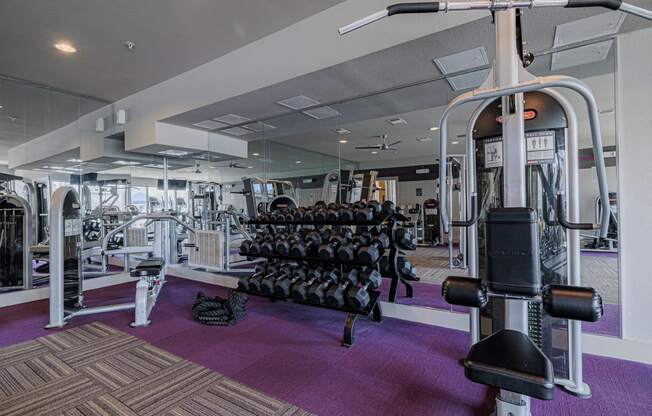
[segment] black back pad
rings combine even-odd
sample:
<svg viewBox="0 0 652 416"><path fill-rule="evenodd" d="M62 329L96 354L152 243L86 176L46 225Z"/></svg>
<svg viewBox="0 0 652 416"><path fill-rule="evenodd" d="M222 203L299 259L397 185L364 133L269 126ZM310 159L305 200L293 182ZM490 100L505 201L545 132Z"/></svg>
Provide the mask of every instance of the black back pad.
<svg viewBox="0 0 652 416"><path fill-rule="evenodd" d="M487 222L487 280L491 290L498 292L533 296L539 293L541 286L537 215L532 208L495 208L488 211Z"/></svg>

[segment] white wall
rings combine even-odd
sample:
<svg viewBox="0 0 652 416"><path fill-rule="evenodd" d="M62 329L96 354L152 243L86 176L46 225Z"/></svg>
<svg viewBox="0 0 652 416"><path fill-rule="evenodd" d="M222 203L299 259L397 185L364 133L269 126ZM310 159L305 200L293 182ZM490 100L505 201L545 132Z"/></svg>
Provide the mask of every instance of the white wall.
<svg viewBox="0 0 652 416"><path fill-rule="evenodd" d="M617 99L617 127L619 142L618 150L620 171L619 182L620 194L621 278L622 329L624 338L652 343L652 321L649 317L652 311L652 270L650 259L652 228L652 54L649 47L652 43L652 28L619 36L618 42ZM652 355L652 345L648 350Z"/></svg>

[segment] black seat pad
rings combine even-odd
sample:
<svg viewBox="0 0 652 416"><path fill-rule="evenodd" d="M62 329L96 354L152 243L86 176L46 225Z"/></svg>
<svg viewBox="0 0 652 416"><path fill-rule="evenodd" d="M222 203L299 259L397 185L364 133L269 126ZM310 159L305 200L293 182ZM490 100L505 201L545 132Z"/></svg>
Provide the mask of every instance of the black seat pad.
<svg viewBox="0 0 652 416"><path fill-rule="evenodd" d="M552 400L554 391L554 375L552 363L528 336L518 331L504 329L488 337L472 346L464 362L466 377L475 382L526 395L543 400Z"/></svg>
<svg viewBox="0 0 652 416"><path fill-rule="evenodd" d="M165 262L162 258L151 258L140 262L130 273L132 277L145 276L155 276L160 274Z"/></svg>

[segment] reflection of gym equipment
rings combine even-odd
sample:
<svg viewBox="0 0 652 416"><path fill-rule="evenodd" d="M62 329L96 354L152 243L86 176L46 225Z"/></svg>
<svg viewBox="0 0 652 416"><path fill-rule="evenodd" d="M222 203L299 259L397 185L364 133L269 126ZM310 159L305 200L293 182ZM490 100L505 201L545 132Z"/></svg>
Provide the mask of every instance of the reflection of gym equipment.
<svg viewBox="0 0 652 416"><path fill-rule="evenodd" d="M441 242L440 237L440 226L439 203L436 199L426 199L423 204L423 216L424 220L423 225L423 239L420 243L431 246L439 244Z"/></svg>
<svg viewBox="0 0 652 416"><path fill-rule="evenodd" d="M466 183L466 155L449 155L446 160L447 179L446 180L446 190L448 197L448 212L453 212L453 206L454 196L457 195L457 205L459 214L459 218L467 218ZM449 256L449 268L466 268L466 234L465 230L460 229L459 233L458 250L456 251L454 245L455 235L454 237L454 228L448 233L447 237Z"/></svg>
<svg viewBox="0 0 652 416"><path fill-rule="evenodd" d="M582 238L586 241L581 251L587 251L618 252L618 208L617 193L613 192L609 192L609 209L610 213L609 230L606 238L602 238L598 236L590 234L582 234ZM602 204L599 196L595 201L595 221L598 222L602 216Z"/></svg>
<svg viewBox="0 0 652 416"><path fill-rule="evenodd" d="M328 203L352 203L363 200L371 200L377 173L376 171L370 171L354 174L353 170L347 170L335 169L326 174L323 185L321 201Z"/></svg>
<svg viewBox="0 0 652 416"><path fill-rule="evenodd" d="M268 204L275 198L282 195L290 198L296 202L296 195L293 182L258 178L256 177L243 177L243 194L245 195L247 210L247 215L252 218L259 214L269 212Z"/></svg>
<svg viewBox="0 0 652 416"><path fill-rule="evenodd" d="M30 250L32 243L32 212L27 201L21 197L11 194L0 194L0 290L15 289L32 289L32 255Z"/></svg>
<svg viewBox="0 0 652 416"><path fill-rule="evenodd" d="M102 313L134 309L135 315L132 326L145 326L150 323L149 316L156 302L165 280L165 256L172 250L165 250L172 240L159 233L159 243L155 253L162 256L157 258L150 258L138 264L130 273L132 277L140 277L136 287L135 301L128 303L90 307L85 306L82 264L82 217L80 202L76 191L71 187L61 187L53 194L50 214L51 222L50 257L50 299L49 303L50 317L48 328L62 327L73 317L98 313ZM159 225L166 225L170 222L180 222L176 217L166 214L146 214L134 218L110 231L102 242L103 256L108 254L107 245L113 234L122 232L137 221L148 220L155 222ZM164 230L171 227L159 227ZM190 233L195 231L189 228Z"/></svg>
<svg viewBox="0 0 652 416"><path fill-rule="evenodd" d="M32 238L33 244L47 243L48 239L48 206L49 196L47 184L36 182L25 183L25 191L28 203L32 210L32 220L33 236Z"/></svg>
<svg viewBox="0 0 652 416"><path fill-rule="evenodd" d="M552 400L556 383L577 396L590 397L590 389L582 380L581 320L596 321L602 313L601 299L593 289L559 285L555 283L580 285L579 230L596 229L596 225L579 223L577 120L574 109L567 99L551 88L571 89L582 97L587 106L601 200L604 207L600 223L600 238L607 238L609 222L607 182L600 128L600 116L595 98L583 82L567 76L534 77L524 69L532 62L533 54L523 48L518 2L475 2L449 1L441 2L396 4L340 29L342 35L389 16L400 14L466 10L487 10L493 13L496 30L496 58L489 76L480 88L457 96L445 109L439 124L441 161L447 161L448 117L465 104L481 102L467 125L467 176L477 180L480 192L486 194L493 183L499 183L493 199L498 205L480 211L486 225L481 231L478 226L478 211L475 180L470 179L466 196L473 213L470 219L451 221L448 214L447 193L444 185L439 188L442 227L446 233L452 225L468 228L470 278L450 278L444 283L445 297L450 303L471 306L470 325L472 347L464 363L466 376L473 381L501 389L496 398L496 416L524 416L530 414L531 397ZM521 7L608 7L652 20L652 12L623 2L596 2L539 0L519 3ZM530 149L527 141L533 137L549 137L546 148ZM477 154L473 136L477 130L479 137L493 139L482 143ZM491 324L486 339L480 340L481 324ZM440 163L440 182L447 178L447 164ZM535 105L542 111L527 111L535 117L525 118L525 109ZM478 266L478 252L483 253L486 264L484 268ZM479 308L488 313L490 319L480 320ZM476 156L482 169L477 179L475 172ZM487 297L492 297L492 303L486 311ZM556 342L552 346L553 328Z"/></svg>

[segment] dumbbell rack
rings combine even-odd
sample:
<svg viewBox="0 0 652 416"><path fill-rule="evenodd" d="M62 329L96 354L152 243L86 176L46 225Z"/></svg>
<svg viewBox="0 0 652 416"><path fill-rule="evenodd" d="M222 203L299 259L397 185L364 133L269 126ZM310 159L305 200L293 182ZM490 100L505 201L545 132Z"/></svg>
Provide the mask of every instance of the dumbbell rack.
<svg viewBox="0 0 652 416"><path fill-rule="evenodd" d="M279 220L264 220L252 219L248 221L248 225L261 225L268 226L270 231L276 231L275 226L313 226L317 228L325 226L374 226L387 225L389 233L390 247L389 258L391 281L390 294L390 301L395 302L398 285L399 281L405 285L408 296L412 297L412 288L409 283L401 280L397 268L398 249L394 242L394 234L398 223L408 220L403 215L395 213L383 215L375 220L362 222L358 221L347 222L315 221ZM348 347L353 345L355 337L355 324L359 316L368 316L371 321L379 323L383 320L380 302L380 291L369 290L370 302L364 309L360 310L349 307L335 307L325 304L318 304L300 301L290 298L279 297L273 294L269 295L247 291L243 291L252 296L264 297L274 301L280 300L338 311L347 313L343 335L342 345ZM332 259L324 259L317 257L299 257L287 255L252 253L240 252L241 256L284 260L318 264L334 264L365 267L378 267L381 258L372 263L357 261L344 261L336 258Z"/></svg>

